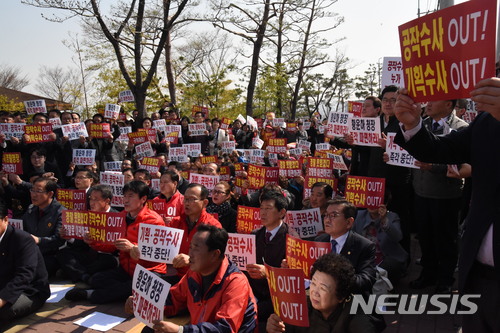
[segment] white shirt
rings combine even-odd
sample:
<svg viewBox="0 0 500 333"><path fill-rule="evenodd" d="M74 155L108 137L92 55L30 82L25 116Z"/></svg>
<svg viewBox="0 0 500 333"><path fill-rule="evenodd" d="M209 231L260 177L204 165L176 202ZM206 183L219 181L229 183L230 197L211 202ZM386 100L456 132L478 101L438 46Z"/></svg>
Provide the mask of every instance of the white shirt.
<svg viewBox="0 0 500 333"><path fill-rule="evenodd" d="M272 240L275 236L279 230L282 225L283 222L280 222L280 224L278 226L271 230L268 230L266 227L266 233L269 232L271 233L270 239L268 240Z"/></svg>
<svg viewBox="0 0 500 333"><path fill-rule="evenodd" d="M336 253L339 255L345 243L349 232L347 232L341 236L337 238L330 237L330 241L333 240L334 240L337 242L336 249Z"/></svg>

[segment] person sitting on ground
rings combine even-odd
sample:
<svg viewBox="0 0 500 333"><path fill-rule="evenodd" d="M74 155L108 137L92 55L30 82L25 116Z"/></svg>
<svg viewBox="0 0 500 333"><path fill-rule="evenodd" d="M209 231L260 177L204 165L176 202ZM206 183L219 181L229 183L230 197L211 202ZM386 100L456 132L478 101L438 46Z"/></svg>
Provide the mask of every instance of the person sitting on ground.
<svg viewBox="0 0 500 333"><path fill-rule="evenodd" d="M48 280L48 276L42 255L32 236L26 232L15 228L9 224L9 219L7 213L7 206L3 200L0 200L0 289L0 332L13 319L23 317L36 311L42 306L50 295L50 290Z"/></svg>
<svg viewBox="0 0 500 333"><path fill-rule="evenodd" d="M208 205L206 209L208 213L214 213L218 214L218 219L225 230L230 233L236 233L236 227L237 211L233 209L230 202L232 197L231 188L228 182L224 181L220 181L214 188L212 192L212 201Z"/></svg>
<svg viewBox="0 0 500 333"><path fill-rule="evenodd" d="M312 276L308 301L309 327L300 327L283 323L278 315L273 313L269 318L267 322L266 331L270 333L284 332L291 333L326 333L335 332L352 333L357 332L362 333L381 332L386 325L367 314L350 314L352 303L352 287L354 283L354 268L347 259L342 256L335 253L329 253L320 257L313 265L311 271Z"/></svg>
<svg viewBox="0 0 500 333"><path fill-rule="evenodd" d="M184 214L184 196L179 192L177 188L180 178L177 172L171 170L167 170L160 176L160 189L161 193L157 197L153 199L153 204L164 203L164 205L162 208L163 212L159 214L162 215L164 221L167 226L174 217Z"/></svg>
<svg viewBox="0 0 500 333"><path fill-rule="evenodd" d="M171 287L165 306L165 316L173 316L185 309L189 311L191 319L190 324L181 326L166 320L155 320L153 328L145 327L142 332L203 332L254 332L257 324L256 302L248 281L244 274L232 263L224 255L228 240L228 235L225 230L211 225L200 224L191 242L189 253L190 260L188 272L177 284ZM133 297L128 298L125 307L127 313L133 313Z"/></svg>

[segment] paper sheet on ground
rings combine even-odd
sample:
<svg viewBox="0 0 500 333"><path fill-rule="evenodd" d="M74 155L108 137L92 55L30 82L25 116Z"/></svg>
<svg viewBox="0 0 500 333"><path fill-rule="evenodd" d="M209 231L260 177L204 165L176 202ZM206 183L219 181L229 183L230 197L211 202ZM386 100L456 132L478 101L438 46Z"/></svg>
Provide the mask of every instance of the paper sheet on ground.
<svg viewBox="0 0 500 333"><path fill-rule="evenodd" d="M81 319L74 322L75 324L92 329L97 330L104 332L109 330L123 322L125 318L104 314L105 313L95 312Z"/></svg>
<svg viewBox="0 0 500 333"><path fill-rule="evenodd" d="M63 285L51 284L50 286L51 294L49 298L48 298L46 302L49 303L56 303L63 299L67 291L71 290L74 286Z"/></svg>

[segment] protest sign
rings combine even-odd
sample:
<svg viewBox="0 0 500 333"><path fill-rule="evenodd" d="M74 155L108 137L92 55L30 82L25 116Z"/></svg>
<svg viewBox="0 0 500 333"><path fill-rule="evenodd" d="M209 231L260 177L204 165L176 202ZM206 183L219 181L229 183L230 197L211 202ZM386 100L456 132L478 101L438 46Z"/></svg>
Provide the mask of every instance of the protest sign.
<svg viewBox="0 0 500 333"><path fill-rule="evenodd" d="M230 118L224 117L223 117L220 123L220 128L226 130L230 128L228 127L232 124L232 120Z"/></svg>
<svg viewBox="0 0 500 333"><path fill-rule="evenodd" d="M132 284L132 300L134 315L136 318L151 328L153 327L153 321L164 319L164 307L171 285L159 277L154 273L137 264L134 272Z"/></svg>
<svg viewBox="0 0 500 333"><path fill-rule="evenodd" d="M110 124L108 123L93 123L91 124L90 125L90 131L89 135L94 138L109 138L111 137Z"/></svg>
<svg viewBox="0 0 500 333"><path fill-rule="evenodd" d="M182 212L178 211L177 210L175 206L168 206L166 201L164 199L160 200L148 200L147 203L149 209L153 210L163 217L173 217L181 215ZM159 179L155 179L158 180L159 183Z"/></svg>
<svg viewBox="0 0 500 333"><path fill-rule="evenodd" d="M166 132L166 126L167 128L166 120L164 119L156 119L158 120L153 120L153 125L152 127L157 130L161 131Z"/></svg>
<svg viewBox="0 0 500 333"><path fill-rule="evenodd" d="M259 125L256 120L252 117L247 115L246 120L248 126L249 126L251 130L255 130L259 128Z"/></svg>
<svg viewBox="0 0 500 333"><path fill-rule="evenodd" d="M331 138L335 137L344 136L349 130L349 121L352 117L352 114L348 113L343 113L331 111L328 116L327 124L325 129L324 127L325 135L326 137ZM320 134L321 132L321 125L320 127Z"/></svg>
<svg viewBox="0 0 500 333"><path fill-rule="evenodd" d="M25 132L25 125L27 124L21 123L0 123L0 133L4 133L6 140L10 140L12 136L18 139L21 140L23 135Z"/></svg>
<svg viewBox="0 0 500 333"><path fill-rule="evenodd" d="M125 212L100 212L88 211L88 233L91 240L105 244L113 244L118 239L125 238L126 232Z"/></svg>
<svg viewBox="0 0 500 333"><path fill-rule="evenodd" d="M249 164L247 173L248 175L249 189L259 189L263 187L267 183L277 183L279 175L279 168L275 167L265 167L252 164Z"/></svg>
<svg viewBox="0 0 500 333"><path fill-rule="evenodd" d="M417 102L445 100L469 97L469 93L480 80L495 76L496 19L497 1L469 1L443 9L399 26L400 44L406 83L409 95Z"/></svg>
<svg viewBox="0 0 500 333"><path fill-rule="evenodd" d="M122 127L119 127L120 132L120 136L117 139L117 141L121 141L128 142L129 140L129 138L128 133L132 133L132 127L130 126L126 126Z"/></svg>
<svg viewBox="0 0 500 333"><path fill-rule="evenodd" d="M381 82L382 89L390 85L394 85L398 87L405 87L404 76L402 58L400 57L383 57L382 77Z"/></svg>
<svg viewBox="0 0 500 333"><path fill-rule="evenodd" d="M302 148L304 150L310 150L311 146L311 142L306 140L299 140L297 146L297 148Z"/></svg>
<svg viewBox="0 0 500 333"><path fill-rule="evenodd" d="M122 161L112 161L110 162L104 162L105 171L116 171L121 172L121 169Z"/></svg>
<svg viewBox="0 0 500 333"><path fill-rule="evenodd" d="M291 227L295 229L300 238L306 238L313 237L317 236L318 232L323 231L323 225L320 210L319 208L313 208L311 209L302 210L294 211L287 211L286 216L286 223Z"/></svg>
<svg viewBox="0 0 500 333"><path fill-rule="evenodd" d="M62 132L63 132L63 136L67 137L70 141L78 139L82 136L85 137L89 137L85 123L81 122L80 123L66 124L61 126Z"/></svg>
<svg viewBox="0 0 500 333"><path fill-rule="evenodd" d="M307 170L306 174L307 176L327 178L333 178L333 161L329 158L309 157L307 160Z"/></svg>
<svg viewBox="0 0 500 333"><path fill-rule="evenodd" d="M9 218L9 224L15 228L20 230L24 230L23 225L23 220L21 219L13 219Z"/></svg>
<svg viewBox="0 0 500 333"><path fill-rule="evenodd" d="M175 161L183 163L188 162L189 160L187 153L187 147L171 147L169 150L169 161Z"/></svg>
<svg viewBox="0 0 500 333"><path fill-rule="evenodd" d="M161 162L161 158L151 157L145 157L140 161L141 167L142 168L148 170L151 174L155 174L159 172Z"/></svg>
<svg viewBox="0 0 500 333"><path fill-rule="evenodd" d="M160 179L158 178L155 178L151 179L151 188L160 192Z"/></svg>
<svg viewBox="0 0 500 333"><path fill-rule="evenodd" d="M236 142L234 141L225 141L221 143L221 149L222 153L224 153L231 154L236 148Z"/></svg>
<svg viewBox="0 0 500 333"><path fill-rule="evenodd" d="M229 182L231 178L231 172L230 167L226 165L227 166L220 166L220 174L219 172L220 177L220 181L227 181Z"/></svg>
<svg viewBox="0 0 500 333"><path fill-rule="evenodd" d="M21 157L21 153L19 152L3 152L2 159L2 171L6 173L10 173L19 175L23 174L22 162Z"/></svg>
<svg viewBox="0 0 500 333"><path fill-rule="evenodd" d="M142 223L139 228L138 241L138 246L140 253L140 258L148 261L172 264L174 257L178 255L183 238L184 230L180 229L157 225L148 224Z"/></svg>
<svg viewBox="0 0 500 333"><path fill-rule="evenodd" d="M207 107L195 105L193 105L192 108L192 115L193 119L196 113L197 112L202 112L203 116L204 120L205 119L209 118L209 108Z"/></svg>
<svg viewBox="0 0 500 333"><path fill-rule="evenodd" d="M389 132L391 133L387 133L386 146L386 152L389 157L389 161L385 162L388 164L398 166L413 168L419 169L419 167L415 166L415 158L412 156L405 150L394 142L394 140L396 133Z"/></svg>
<svg viewBox="0 0 500 333"><path fill-rule="evenodd" d="M292 325L304 327L309 327L309 322L306 295L304 281L304 273L302 269L280 268L276 268L265 264L266 273L274 311L285 323Z"/></svg>
<svg viewBox="0 0 500 333"><path fill-rule="evenodd" d="M131 90L127 90L119 92L119 96L118 100L120 103L127 102L133 102L135 99L133 94Z"/></svg>
<svg viewBox="0 0 500 333"><path fill-rule="evenodd" d="M200 161L202 165L203 166L210 163L216 163L217 165L217 156L212 155L210 156L202 156L200 157Z"/></svg>
<svg viewBox="0 0 500 333"><path fill-rule="evenodd" d="M315 149L318 151L329 150L333 147L328 143L317 143L316 145L315 143Z"/></svg>
<svg viewBox="0 0 500 333"><path fill-rule="evenodd" d="M207 128L205 123L195 123L193 124L188 124L188 129L190 137L191 136L203 136L207 135Z"/></svg>
<svg viewBox="0 0 500 333"><path fill-rule="evenodd" d="M474 110L469 111L468 109L463 115L462 118L465 121L470 124L476 117L478 113Z"/></svg>
<svg viewBox="0 0 500 333"><path fill-rule="evenodd" d="M260 228L262 225L260 217L260 208L256 207L250 207L239 205L237 209L237 232L241 234L249 234L254 230Z"/></svg>
<svg viewBox="0 0 500 333"><path fill-rule="evenodd" d="M61 124L61 119L58 117L54 118L49 118L49 123L51 123L53 129L57 129L61 127L62 123Z"/></svg>
<svg viewBox="0 0 500 333"><path fill-rule="evenodd" d="M140 128L139 127L138 132L146 132L147 136L147 140L150 141L156 141L157 137L157 130L153 128L145 129L144 128Z"/></svg>
<svg viewBox="0 0 500 333"><path fill-rule="evenodd" d="M229 261L233 263L241 270L246 270L246 264L256 264L256 250L255 235L242 234L236 233L229 233L229 238L228 240L225 254Z"/></svg>
<svg viewBox="0 0 500 333"><path fill-rule="evenodd" d="M73 149L73 153L72 162L76 165L93 165L95 161L96 151L96 149Z"/></svg>
<svg viewBox="0 0 500 333"><path fill-rule="evenodd" d="M189 178L189 182L192 183L200 184L205 186L209 191L211 193L215 186L220 180L220 176L218 175L207 175L194 173L190 173Z"/></svg>
<svg viewBox="0 0 500 333"><path fill-rule="evenodd" d="M88 227L88 213L84 211L76 210L62 210L62 226L64 229L66 237L71 238L78 239L82 239L89 230Z"/></svg>
<svg viewBox="0 0 500 333"><path fill-rule="evenodd" d="M47 123L45 124L41 124L27 125L23 128L25 128L25 134L27 134L25 144L44 142L55 141L55 138L52 137L53 132L52 128L52 124Z"/></svg>
<svg viewBox="0 0 500 333"><path fill-rule="evenodd" d="M199 156L201 153L201 143L192 143L190 144L183 144L182 147L186 147L187 149L187 156L195 157L199 157Z"/></svg>
<svg viewBox="0 0 500 333"><path fill-rule="evenodd" d="M343 158L341 155L335 154L327 153L327 158L328 158L332 159L333 165L333 169L341 170L345 171L348 170Z"/></svg>
<svg viewBox="0 0 500 333"><path fill-rule="evenodd" d="M253 149L251 150L250 159L250 163L258 165L263 165L264 163L264 161L265 151L260 149Z"/></svg>
<svg viewBox="0 0 500 333"><path fill-rule="evenodd" d="M286 258L289 268L298 269L302 269L306 278L311 279L311 267L318 258L323 255L331 252L331 244L328 242L320 242L308 241L293 237L288 234L286 236Z"/></svg>
<svg viewBox="0 0 500 333"><path fill-rule="evenodd" d="M34 100L24 101L24 103L25 109L28 115L32 115L38 113L47 113L47 111L46 104L44 99L40 99L38 100Z"/></svg>
<svg viewBox="0 0 500 333"><path fill-rule="evenodd" d="M345 198L359 208L377 208L384 203L385 185L385 178L379 178L355 176L348 175L347 177L345 189Z"/></svg>
<svg viewBox="0 0 500 333"><path fill-rule="evenodd" d="M110 119L114 119L114 120L118 119L118 118L120 111L120 105L114 104L106 103L105 107L104 116L105 118Z"/></svg>
<svg viewBox="0 0 500 333"><path fill-rule="evenodd" d="M278 160L279 174L280 176L284 176L288 178L300 177L302 174L302 169L300 164L298 160Z"/></svg>
<svg viewBox="0 0 500 333"><path fill-rule="evenodd" d="M258 149L261 149L263 147L264 143L264 141L258 137L254 137L252 140L252 146Z"/></svg>
<svg viewBox="0 0 500 333"><path fill-rule="evenodd" d="M378 142L381 137L381 126L379 117L374 118L364 117L358 117L350 119L349 124L349 133L352 137L354 141L353 145L380 147Z"/></svg>
<svg viewBox="0 0 500 333"><path fill-rule="evenodd" d="M306 176L305 179L304 183L304 187L303 198L307 198L311 196L311 190L313 185L318 182L324 182L331 186L334 190L333 194L335 194L337 190L337 179L333 177L322 177L310 176Z"/></svg>
<svg viewBox="0 0 500 333"><path fill-rule="evenodd" d="M297 124L294 122L287 122L286 125L286 131L289 132L293 133L297 131Z"/></svg>
<svg viewBox="0 0 500 333"><path fill-rule="evenodd" d="M311 126L311 122L306 120L303 123L303 130L307 131L308 130L309 130Z"/></svg>
<svg viewBox="0 0 500 333"><path fill-rule="evenodd" d="M59 202L66 208L70 210L86 210L87 208L86 190L70 189L66 189L58 188L56 192L56 197Z"/></svg>
<svg viewBox="0 0 500 333"><path fill-rule="evenodd" d="M136 132L131 132L127 134L128 138L129 138L129 142L135 145L141 144L147 142L148 140L148 136L147 132L142 131L138 131Z"/></svg>
<svg viewBox="0 0 500 333"><path fill-rule="evenodd" d="M352 117L361 117L362 107L363 109L363 104L362 102L348 101L348 112L354 116Z"/></svg>
<svg viewBox="0 0 500 333"><path fill-rule="evenodd" d="M166 142L170 142L172 144L178 144L179 140L179 133L181 132L168 132L167 134L166 132L164 139L162 139Z"/></svg>
<svg viewBox="0 0 500 333"><path fill-rule="evenodd" d="M124 179L124 175L119 172L113 172L108 171L100 173L100 184L111 186L113 194L113 198L111 202L111 206L119 207L123 207L123 193Z"/></svg>
<svg viewBox="0 0 500 333"><path fill-rule="evenodd" d="M285 138L273 138L269 139L267 148L266 148L269 153L284 154L286 153L287 147L287 139Z"/></svg>
<svg viewBox="0 0 500 333"><path fill-rule="evenodd" d="M285 119L283 118L274 118L271 123L273 127L281 127L285 125Z"/></svg>
<svg viewBox="0 0 500 333"><path fill-rule="evenodd" d="M300 148L294 148L289 150L290 155L291 155L294 156L292 155L298 156L302 155L303 149L299 147Z"/></svg>
<svg viewBox="0 0 500 333"><path fill-rule="evenodd" d="M136 145L135 148L135 156L140 159L144 157L151 157L155 155L151 143L148 141L141 144Z"/></svg>

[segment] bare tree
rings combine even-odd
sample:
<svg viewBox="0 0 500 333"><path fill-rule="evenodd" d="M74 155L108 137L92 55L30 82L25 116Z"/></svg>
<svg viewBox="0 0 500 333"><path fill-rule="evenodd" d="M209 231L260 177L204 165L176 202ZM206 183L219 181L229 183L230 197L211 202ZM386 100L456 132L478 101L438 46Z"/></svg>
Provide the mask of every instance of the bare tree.
<svg viewBox="0 0 500 333"><path fill-rule="evenodd" d="M157 69L158 63L168 37L168 33L188 2L188 0L161 0L159 15L150 20L147 10L147 6L153 6L158 3L145 2L147 0L133 0L128 4L119 1L116 6L111 6L109 15L104 14L101 2L97 0L22 0L22 2L36 7L61 9L70 14L64 18L75 17L87 18L90 22L96 22L99 29L98 33L103 36L112 47L121 72L135 98L136 107L139 112L139 118L146 117L146 92L152 81ZM144 65L145 58L143 54L152 49L151 59L148 66ZM149 44L145 36L152 34L159 41L154 45ZM127 56L131 56L132 65L128 66Z"/></svg>
<svg viewBox="0 0 500 333"><path fill-rule="evenodd" d="M66 70L59 66L52 68L45 66L41 66L39 72L39 76L37 80L36 89L45 96L60 101L62 101L73 104L79 104L80 100L83 96L82 91L82 85L78 71L69 69Z"/></svg>
<svg viewBox="0 0 500 333"><path fill-rule="evenodd" d="M20 91L29 84L29 80L27 75L23 75L20 68L11 65L1 64L0 67L0 87L2 87Z"/></svg>

